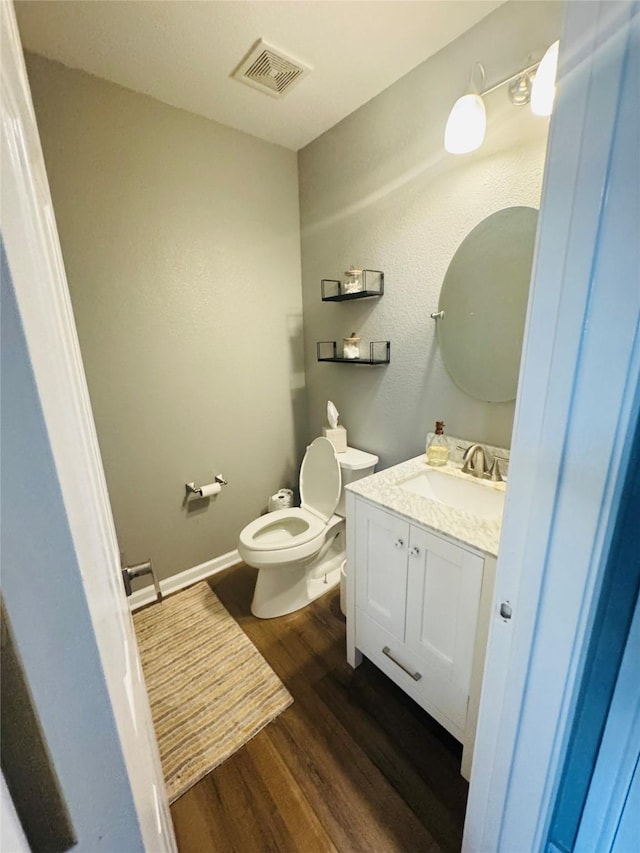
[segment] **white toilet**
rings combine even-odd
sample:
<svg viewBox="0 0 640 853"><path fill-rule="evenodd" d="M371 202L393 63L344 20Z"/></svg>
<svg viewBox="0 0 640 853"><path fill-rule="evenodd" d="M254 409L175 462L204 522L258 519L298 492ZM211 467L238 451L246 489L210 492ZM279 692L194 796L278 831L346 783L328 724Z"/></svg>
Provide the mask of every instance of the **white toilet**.
<svg viewBox="0 0 640 853"><path fill-rule="evenodd" d="M251 610L258 618L271 618L299 610L340 583L340 569L346 553L345 538L345 508L344 485L372 474L378 461L377 456L352 448L337 455L329 439L318 437L308 448L301 466L299 479L301 507L277 510L260 517L246 526L240 534L238 548L241 558L249 565L259 569Z"/></svg>

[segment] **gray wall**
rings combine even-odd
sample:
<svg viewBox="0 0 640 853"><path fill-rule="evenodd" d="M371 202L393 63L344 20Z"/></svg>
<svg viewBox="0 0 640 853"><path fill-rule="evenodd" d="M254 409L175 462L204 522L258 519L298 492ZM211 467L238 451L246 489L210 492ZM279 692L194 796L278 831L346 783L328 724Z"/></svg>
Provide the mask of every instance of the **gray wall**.
<svg viewBox="0 0 640 853"><path fill-rule="evenodd" d="M121 548L131 562L151 556L163 578L235 549L239 530L263 510L268 497L277 487L294 483L306 433L302 339L298 191L295 153L34 55L27 55L27 65L96 423ZM231 482L216 499L184 507L185 481L210 482L219 470Z"/></svg>
<svg viewBox="0 0 640 853"><path fill-rule="evenodd" d="M548 120L533 117L528 109L509 106L505 87L487 97L488 129L484 146L473 154L457 157L443 151L443 134L449 109L466 90L473 61L482 61L487 73L487 88L540 56L559 35L560 3L506 3L485 20L299 152L306 370L310 434L318 434L324 424L326 399L334 400L348 429L349 444L380 454L382 467L423 452L425 435L437 419L445 420L449 434L509 447L515 404L489 404L473 400L455 386L443 366L429 313L436 309L440 288L450 259L466 234L487 215L510 205L539 206ZM365 340L391 339L391 366L376 368L316 363L315 341L340 339L354 330ZM320 279L338 278L349 265L384 270L387 290L381 299L336 303L320 302Z"/></svg>

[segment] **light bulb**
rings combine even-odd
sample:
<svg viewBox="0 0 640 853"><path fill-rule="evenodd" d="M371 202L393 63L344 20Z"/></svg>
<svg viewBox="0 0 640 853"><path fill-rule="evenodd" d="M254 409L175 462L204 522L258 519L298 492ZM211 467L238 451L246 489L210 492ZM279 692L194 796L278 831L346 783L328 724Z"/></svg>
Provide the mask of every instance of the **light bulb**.
<svg viewBox="0 0 640 853"><path fill-rule="evenodd" d="M484 139L486 128L486 111L482 97L476 94L467 94L456 101L449 115L446 126L444 142L445 148L449 153L458 154L468 153L479 148Z"/></svg>
<svg viewBox="0 0 640 853"><path fill-rule="evenodd" d="M555 41L546 51L536 72L533 84L531 98L531 109L534 114L540 116L551 116L555 94L555 87L558 59L559 41Z"/></svg>

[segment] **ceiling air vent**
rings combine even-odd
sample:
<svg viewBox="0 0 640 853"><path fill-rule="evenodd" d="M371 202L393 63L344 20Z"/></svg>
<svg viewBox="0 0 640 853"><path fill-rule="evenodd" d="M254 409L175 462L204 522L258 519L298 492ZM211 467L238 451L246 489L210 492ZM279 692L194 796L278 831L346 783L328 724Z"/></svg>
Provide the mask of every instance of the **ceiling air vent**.
<svg viewBox="0 0 640 853"><path fill-rule="evenodd" d="M312 69L298 60L286 55L279 50L260 39L253 47L232 75L236 79L249 85L273 97L280 98L290 91L296 83Z"/></svg>

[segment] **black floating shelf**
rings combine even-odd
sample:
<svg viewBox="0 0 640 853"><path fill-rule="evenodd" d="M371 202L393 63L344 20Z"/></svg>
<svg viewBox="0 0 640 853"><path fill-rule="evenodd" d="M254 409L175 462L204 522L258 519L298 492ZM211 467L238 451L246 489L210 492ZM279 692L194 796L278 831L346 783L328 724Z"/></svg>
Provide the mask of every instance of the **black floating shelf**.
<svg viewBox="0 0 640 853"><path fill-rule="evenodd" d="M338 355L337 341L322 341L317 343L317 361L322 362L368 365L385 365L390 363L390 341L371 341L369 345L369 358L345 358Z"/></svg>
<svg viewBox="0 0 640 853"><path fill-rule="evenodd" d="M324 279L321 280L321 295L322 301L328 301L335 302L382 296L384 292L384 272L375 270L366 270L362 269L363 289L358 291L348 292L343 291L343 284L340 280Z"/></svg>

